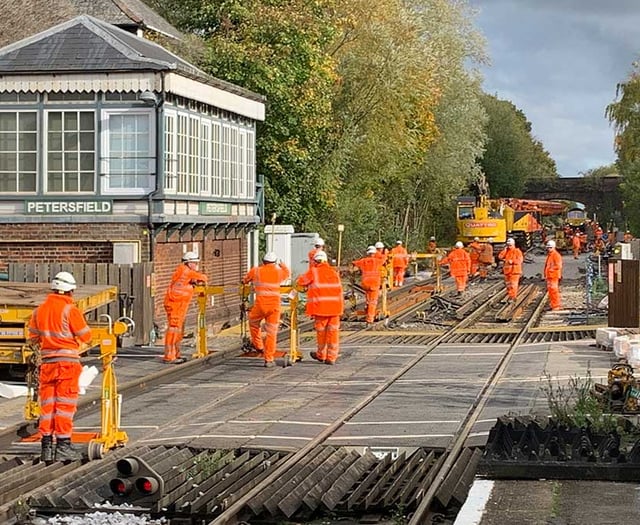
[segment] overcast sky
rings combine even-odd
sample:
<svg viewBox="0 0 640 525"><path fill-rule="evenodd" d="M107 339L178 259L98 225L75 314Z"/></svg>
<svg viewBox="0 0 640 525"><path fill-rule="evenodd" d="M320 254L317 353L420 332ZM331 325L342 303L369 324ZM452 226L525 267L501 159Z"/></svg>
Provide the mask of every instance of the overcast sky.
<svg viewBox="0 0 640 525"><path fill-rule="evenodd" d="M491 65L483 69L485 91L512 102L523 111L533 127L533 135L541 141L556 163L560 176L578 176L580 172L612 163L615 159L613 148L613 129L604 116L606 105L615 100L616 84L628 79L632 63L640 57L640 0L468 0L477 11L477 26L486 38Z"/></svg>

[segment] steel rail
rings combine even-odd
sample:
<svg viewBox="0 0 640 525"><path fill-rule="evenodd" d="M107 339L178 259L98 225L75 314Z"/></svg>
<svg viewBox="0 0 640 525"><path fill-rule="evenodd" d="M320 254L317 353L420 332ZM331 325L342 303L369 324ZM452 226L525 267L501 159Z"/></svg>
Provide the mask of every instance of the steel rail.
<svg viewBox="0 0 640 525"><path fill-rule="evenodd" d="M482 305L466 319L460 321L450 329L437 336L425 349L385 382L380 385L362 401L342 414L338 418L304 446L280 463L275 470L241 497L214 519L207 525L231 525L237 523L237 517L242 511L250 500L269 488L270 485L295 465L302 461L312 450L322 444L347 422L378 397L404 375L417 365L454 331L460 327L467 325L474 320L482 316L492 304L489 300ZM424 522L416 522L415 525L423 525Z"/></svg>
<svg viewBox="0 0 640 525"><path fill-rule="evenodd" d="M521 330L498 363L484 385L470 409L460 431L444 452L441 466L407 525L424 525L431 504L438 490L444 481L447 475L457 460L472 429L494 390L498 382L504 374L517 348L532 325L537 322L547 301L547 293L541 295L538 304L529 320Z"/></svg>

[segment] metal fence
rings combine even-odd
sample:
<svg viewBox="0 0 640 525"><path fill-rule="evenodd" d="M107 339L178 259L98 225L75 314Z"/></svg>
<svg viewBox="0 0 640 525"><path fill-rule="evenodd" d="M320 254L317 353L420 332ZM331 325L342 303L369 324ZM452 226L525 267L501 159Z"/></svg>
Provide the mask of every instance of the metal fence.
<svg viewBox="0 0 640 525"><path fill-rule="evenodd" d="M88 321L95 320L102 314L109 314L114 320L124 315L130 317L134 320L136 327L133 337L133 345L147 345L152 342L154 330L153 318L154 312L154 290L153 263L147 262L132 264L82 263L8 263L8 275L9 281L20 282L50 282L53 276L60 271L67 271L73 274L78 284L101 285L117 286L120 300L87 315Z"/></svg>

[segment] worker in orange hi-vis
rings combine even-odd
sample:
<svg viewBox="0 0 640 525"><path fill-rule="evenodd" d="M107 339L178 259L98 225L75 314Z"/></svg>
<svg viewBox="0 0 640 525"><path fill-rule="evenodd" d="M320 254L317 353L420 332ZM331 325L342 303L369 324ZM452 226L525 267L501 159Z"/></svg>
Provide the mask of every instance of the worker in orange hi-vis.
<svg viewBox="0 0 640 525"><path fill-rule="evenodd" d="M316 253L320 251L324 251L325 242L322 238L318 237L314 242L314 246L308 253L308 258L309 268L313 267L313 260Z"/></svg>
<svg viewBox="0 0 640 525"><path fill-rule="evenodd" d="M581 250L581 239L580 232L576 231L572 238L572 248L574 260L579 258L579 254ZM554 248L555 250L555 245Z"/></svg>
<svg viewBox="0 0 640 525"><path fill-rule="evenodd" d="M327 254L323 251L318 251L314 257L314 265L304 274L297 278L296 286L305 288L307 293L306 314L314 319L314 326L316 334L317 350L310 353L311 358L329 365L335 365L339 354L339 341L340 319L343 312L343 292L340 275L336 270L328 264Z"/></svg>
<svg viewBox="0 0 640 525"><path fill-rule="evenodd" d="M403 286L406 269L409 263L409 255L401 240L398 240L395 247L390 250L390 255L392 259L393 277L393 283L394 287L398 287Z"/></svg>
<svg viewBox="0 0 640 525"><path fill-rule="evenodd" d="M453 250L438 262L441 265L449 265L449 270L452 277L454 278L458 295L462 295L466 288L467 283L471 268L471 262L469 253L465 250L462 242L457 241Z"/></svg>
<svg viewBox="0 0 640 525"><path fill-rule="evenodd" d="M549 298L550 306L552 310L557 310L561 309L561 299L559 289L559 283L562 278L562 271L563 263L561 254L558 251L554 240L549 240L546 245L547 253L543 274L546 281Z"/></svg>
<svg viewBox="0 0 640 525"><path fill-rule="evenodd" d="M475 237L473 241L468 245L468 249L470 257L471 263L471 268L470 275L475 277L478 273L479 267L479 257L481 252L483 248L478 237Z"/></svg>
<svg viewBox="0 0 640 525"><path fill-rule="evenodd" d="M81 455L72 447L73 418L76 411L79 392L79 378L82 371L80 360L80 345L92 341L91 331L82 313L73 302L72 294L76 287L75 278L67 271L57 273L51 284L51 292L42 304L35 309L31 316L29 326L29 338L32 344L38 347L40 357L38 398L40 405L39 431L41 435L41 460L45 462L75 460L81 459ZM54 436L56 440L55 452L53 446Z"/></svg>
<svg viewBox="0 0 640 525"><path fill-rule="evenodd" d="M263 258L263 264L251 268L243 278L243 284L252 284L254 290L255 300L249 312L248 318L252 345L258 351L262 351L264 358L264 366L269 369L275 366L275 356L278 330L281 313L281 303L280 286L282 282L290 277L290 269L282 262L278 261L277 255L273 252L267 252ZM262 337L261 324L264 319L266 335L264 341Z"/></svg>
<svg viewBox="0 0 640 525"><path fill-rule="evenodd" d="M184 362L180 352L180 346L183 336L184 324L187 312L193 296L195 284L205 284L208 280L205 274L197 271L200 259L197 253L190 251L183 254L182 263L176 269L173 274L164 299L164 306L168 321L168 327L164 342L164 363L178 364Z"/></svg>
<svg viewBox="0 0 640 525"><path fill-rule="evenodd" d="M498 259L503 261L503 271L507 292L508 299L514 301L516 300L520 280L522 273L522 266L524 258L520 249L516 247L514 238L508 238L506 246L498 255Z"/></svg>
<svg viewBox="0 0 640 525"><path fill-rule="evenodd" d="M351 263L361 271L361 286L365 292L366 308L366 322L369 324L374 322L376 314L378 298L379 296L382 277L381 271L384 264L385 260L376 255L376 250L375 246L368 246L366 253L368 255Z"/></svg>
<svg viewBox="0 0 640 525"><path fill-rule="evenodd" d="M481 249L479 254L478 265L479 263L478 269L480 278L483 282L487 278L490 268L495 264L495 260L492 242L492 239L489 239L488 242L481 242L480 245Z"/></svg>

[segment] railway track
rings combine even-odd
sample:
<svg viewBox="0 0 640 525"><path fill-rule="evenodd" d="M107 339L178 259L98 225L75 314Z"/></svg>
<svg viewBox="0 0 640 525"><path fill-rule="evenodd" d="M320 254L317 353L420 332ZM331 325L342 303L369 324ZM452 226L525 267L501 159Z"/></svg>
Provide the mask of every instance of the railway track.
<svg viewBox="0 0 640 525"><path fill-rule="evenodd" d="M289 445L270 450L249 446L211 447L193 440L189 443L159 437L215 414L223 405L256 396L256 392L270 389L275 382L291 396L322 378L315 372L284 380L287 370L249 381L240 381L204 407L199 405L171 419L171 424L139 431L130 446L113 452L98 463L44 466L26 454L21 456L6 448L6 440L0 444L8 458L0 467L7 480L20 479L21 490L9 481L0 490L0 519L13 518L17 499L31 488L30 506L38 512L91 511L94 505L110 499L107 487L117 459L127 455L136 455L165 470L166 486L162 499L144 510L202 520L215 524L236 523L250 515L260 518L314 513L318 509L363 512L392 507L412 509L411 524L427 523L436 501L441 508L459 488L461 475L478 456L477 448L464 446L470 431L509 362L513 349L529 338L544 304L545 295L539 286L527 285L516 305L501 304L501 285L491 283L480 288L451 314L460 317L439 330L408 331L406 325L420 319L419 312L424 311L425 301L408 301L398 292L399 302L409 302L409 308L367 330L359 330L343 335L342 347L385 347L399 340L416 352L375 386L321 426L321 431L308 434L301 447ZM494 342L499 334L501 347L499 359L489 372L469 411L461 420L455 433L444 447L416 447L395 457L356 452L353 448L335 445L341 430L410 375L438 348L467 341L467 337L480 337L480 343ZM143 410L148 398L160 399L157 389L205 375L210 376L211 366L232 363L241 352L239 346L186 365L146 376L142 381L131 381L121 386L123 392L143 399L135 411ZM255 414L260 415L278 396L266 395L264 400L236 407L232 421L247 421ZM512 307L512 319L497 319L496 304L499 312ZM89 409L96 400L87 399L82 414L90 415ZM221 470L211 473L211 457L215 457ZM209 464L209 477L205 480L205 470L193 466ZM9 438L17 429L2 433ZM584 335L593 336L591 331L585 330Z"/></svg>

